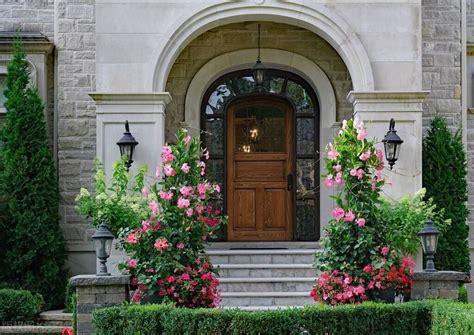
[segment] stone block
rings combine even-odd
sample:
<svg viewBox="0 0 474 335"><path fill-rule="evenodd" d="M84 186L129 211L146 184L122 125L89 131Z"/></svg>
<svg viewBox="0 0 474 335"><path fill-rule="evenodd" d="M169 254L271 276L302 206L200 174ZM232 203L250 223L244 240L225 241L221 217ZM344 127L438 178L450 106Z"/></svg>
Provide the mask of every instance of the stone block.
<svg viewBox="0 0 474 335"><path fill-rule="evenodd" d="M263 277L267 278L272 276L272 271L274 270L268 269L250 269L250 271L249 276L254 278Z"/></svg>
<svg viewBox="0 0 474 335"><path fill-rule="evenodd" d="M456 289L444 288L440 288L439 291L439 298L445 299L449 299L456 300L459 298L459 293L457 287Z"/></svg>
<svg viewBox="0 0 474 335"><path fill-rule="evenodd" d="M459 286L457 281L431 281L430 284L430 288L437 289L457 289L458 287Z"/></svg>
<svg viewBox="0 0 474 335"><path fill-rule="evenodd" d="M429 289L430 285L429 281L415 281L412 286L413 290L414 289L422 290Z"/></svg>
<svg viewBox="0 0 474 335"><path fill-rule="evenodd" d="M66 9L66 18L71 19L83 19L92 18L93 8L91 5L84 5L80 4L82 5L68 5Z"/></svg>
<svg viewBox="0 0 474 335"><path fill-rule="evenodd" d="M61 120L59 121L58 130L58 135L61 137L78 136L82 136L87 135L89 130L88 121L86 120Z"/></svg>
<svg viewBox="0 0 474 335"><path fill-rule="evenodd" d="M275 264L293 264L293 256L291 255L273 255L272 258L272 262Z"/></svg>
<svg viewBox="0 0 474 335"><path fill-rule="evenodd" d="M250 263L250 256L248 255L233 255L229 256L229 263L232 264L246 264Z"/></svg>
<svg viewBox="0 0 474 335"><path fill-rule="evenodd" d="M92 304L96 303L96 297L102 294L84 294L81 292L80 292L77 297L77 303L80 304ZM104 292L103 294L105 294Z"/></svg>
<svg viewBox="0 0 474 335"><path fill-rule="evenodd" d="M272 256L270 255L252 255L250 259L250 263L255 264L270 264L271 262Z"/></svg>

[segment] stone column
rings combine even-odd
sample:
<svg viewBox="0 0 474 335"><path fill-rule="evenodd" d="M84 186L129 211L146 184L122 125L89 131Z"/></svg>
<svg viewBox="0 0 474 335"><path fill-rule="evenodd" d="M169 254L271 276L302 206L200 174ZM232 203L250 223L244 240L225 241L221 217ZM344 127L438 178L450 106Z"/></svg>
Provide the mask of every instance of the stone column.
<svg viewBox="0 0 474 335"><path fill-rule="evenodd" d="M131 168L131 174L135 173L138 167L144 164L148 166L148 177L154 178L156 166L160 163L160 156L161 148L165 142L165 107L172 100L167 91L162 93L89 93L97 105L97 134L96 138L97 158L103 163L107 177L111 178L113 162L120 158L120 152L116 143L122 136L125 130L124 126L125 120L129 121L131 133L139 143L136 147L133 156L134 163ZM115 242L108 263L111 274L120 274L116 265L125 258L124 254L115 249Z"/></svg>
<svg viewBox="0 0 474 335"><path fill-rule="evenodd" d="M463 282L465 278L465 274L461 272L449 271L441 271L437 272L415 272L414 277L414 282L412 286L411 297L412 300L431 299L439 298L457 300L459 295L458 291L460 282Z"/></svg>
<svg viewBox="0 0 474 335"><path fill-rule="evenodd" d="M113 276L79 275L70 279L70 284L76 288L77 296L76 309L77 335L94 333L94 327L92 321L92 311L96 309L114 306L129 300L129 285L130 277L125 275Z"/></svg>
<svg viewBox="0 0 474 335"><path fill-rule="evenodd" d="M348 95L348 100L353 104L354 115L364 121L368 130L368 138L376 137L379 141L377 147L383 150L382 141L389 128L389 122L392 117L395 121L397 133L404 142L401 147L399 158L391 171L387 162L383 173L386 183L383 189L384 194L391 199L396 199L409 194L415 194L422 186L422 114L423 110L422 103L429 92L425 91L417 92L388 92L384 91L364 92L351 91ZM417 271L422 269L422 257L420 252L415 258Z"/></svg>

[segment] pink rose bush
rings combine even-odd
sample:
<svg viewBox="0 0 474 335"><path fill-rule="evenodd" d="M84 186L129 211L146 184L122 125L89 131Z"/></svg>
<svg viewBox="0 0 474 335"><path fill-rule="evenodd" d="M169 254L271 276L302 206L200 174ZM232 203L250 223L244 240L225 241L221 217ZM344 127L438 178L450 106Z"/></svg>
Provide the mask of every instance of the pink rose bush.
<svg viewBox="0 0 474 335"><path fill-rule="evenodd" d="M131 258L119 267L129 272L132 277L131 282L135 290L132 300L137 303L146 295L157 295L162 301L173 303L177 306L194 308L201 307L215 307L220 303L219 284L216 270L207 258L203 256L206 242L214 238L220 225L226 223L226 218L221 215L221 211L212 205L220 198L220 187L205 178L205 164L204 160L210 154L200 148L200 142L188 135L186 130L182 129L178 131L176 144L164 146L162 150L162 164L156 171L156 178L164 177L148 188L146 200L148 205L145 217L139 226L121 230L121 246Z"/></svg>
<svg viewBox="0 0 474 335"><path fill-rule="evenodd" d="M322 239L323 251L315 256L315 263L322 276L316 281L311 294L315 300L332 305L347 303L356 303L377 298L377 290L393 287L399 292L408 290L411 284L411 276L413 265L408 259L404 259L401 252L386 245L387 231L383 223L378 220L378 208L381 203L379 192L384 184L382 173L384 167L383 152L375 146L375 140L368 141L364 122L357 120L343 121L341 130L332 143L328 145L325 161L327 174L323 176L325 187L334 188L336 205L332 212L332 218L325 228L326 236Z"/></svg>

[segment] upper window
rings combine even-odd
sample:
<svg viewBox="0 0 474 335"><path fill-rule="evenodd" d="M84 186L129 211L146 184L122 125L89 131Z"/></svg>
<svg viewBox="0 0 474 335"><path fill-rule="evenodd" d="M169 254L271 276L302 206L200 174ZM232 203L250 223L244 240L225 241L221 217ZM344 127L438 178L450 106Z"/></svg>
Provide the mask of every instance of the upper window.
<svg viewBox="0 0 474 335"><path fill-rule="evenodd" d="M295 216L296 220L296 240L319 240L319 103L313 90L305 80L296 74L285 71L268 68L264 85L266 93L284 95L291 101L295 109L295 137L296 149L295 166L296 188L295 192L296 204ZM208 171L218 183L225 186L225 146L226 130L225 113L226 103L233 97L255 92L255 84L251 70L243 70L226 74L211 85L204 96L201 111L201 139L204 146L208 148L211 154L211 158L208 163ZM278 129L278 115L275 114L271 128ZM270 149L265 147L260 150L278 151L277 147ZM277 143L273 143L269 138L269 143L278 147ZM241 145L243 151L246 145Z"/></svg>

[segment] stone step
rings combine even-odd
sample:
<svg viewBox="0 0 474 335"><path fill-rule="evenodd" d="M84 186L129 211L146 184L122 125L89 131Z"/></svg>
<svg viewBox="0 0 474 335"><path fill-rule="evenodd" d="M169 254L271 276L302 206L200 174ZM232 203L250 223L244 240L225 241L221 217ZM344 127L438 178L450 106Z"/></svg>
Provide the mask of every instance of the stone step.
<svg viewBox="0 0 474 335"><path fill-rule="evenodd" d="M61 334L63 330L64 326L44 326L32 325L30 326L0 326L0 334Z"/></svg>
<svg viewBox="0 0 474 335"><path fill-rule="evenodd" d="M252 264L278 264L305 263L312 264L314 261L314 255L317 249L248 249L226 250L221 250L216 249L212 250L207 250L206 254L210 256L212 263L219 264L241 264L245 263Z"/></svg>
<svg viewBox="0 0 474 335"><path fill-rule="evenodd" d="M273 306L277 307L290 306L302 306L310 304L314 304L314 300L310 297L309 292L221 292L222 301L221 306L224 307L250 307Z"/></svg>
<svg viewBox="0 0 474 335"><path fill-rule="evenodd" d="M259 277L305 277L312 278L316 277L316 272L313 268L312 264L299 264L295 263L291 264L280 264L213 264L219 268L220 278L234 278L250 277L254 278Z"/></svg>
<svg viewBox="0 0 474 335"><path fill-rule="evenodd" d="M315 279L311 277L273 277L249 278L243 277L241 278L220 278L220 287L223 292L297 292L309 292L311 289Z"/></svg>
<svg viewBox="0 0 474 335"><path fill-rule="evenodd" d="M42 325L49 326L71 326L72 324L72 313L64 313L63 310L50 310L52 311L48 311L41 313L40 313L39 317Z"/></svg>

